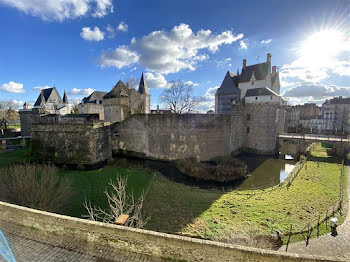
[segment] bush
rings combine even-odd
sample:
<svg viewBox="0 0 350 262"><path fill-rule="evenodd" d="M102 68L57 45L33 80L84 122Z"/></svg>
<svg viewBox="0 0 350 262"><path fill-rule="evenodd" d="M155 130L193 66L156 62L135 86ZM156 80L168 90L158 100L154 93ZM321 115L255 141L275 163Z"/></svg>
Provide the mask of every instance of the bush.
<svg viewBox="0 0 350 262"><path fill-rule="evenodd" d="M220 157L208 162L198 162L195 158L184 159L176 161L176 167L183 173L187 175L205 180L211 180L215 181L224 182L240 179L245 177L247 173L247 166L241 161L235 158L229 157Z"/></svg>
<svg viewBox="0 0 350 262"><path fill-rule="evenodd" d="M60 178L57 174L57 170L54 166L46 165L24 164L17 164L9 167L0 169L0 198L7 201L20 205L47 211L61 211L69 202L70 197L72 196L70 183L64 178Z"/></svg>

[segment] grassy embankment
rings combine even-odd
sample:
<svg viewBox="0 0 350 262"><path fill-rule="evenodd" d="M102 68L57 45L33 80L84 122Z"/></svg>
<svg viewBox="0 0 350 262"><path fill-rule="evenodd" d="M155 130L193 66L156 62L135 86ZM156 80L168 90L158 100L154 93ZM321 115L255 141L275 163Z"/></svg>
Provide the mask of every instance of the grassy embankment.
<svg viewBox="0 0 350 262"><path fill-rule="evenodd" d="M310 220L317 219L319 212L323 213L337 202L339 196L340 168L339 164L340 158L327 156L327 149L318 143L313 149L312 156L289 188L284 186L275 190L268 189L262 190L250 190L225 192L216 190L206 190L188 186L170 181L160 175L154 180L146 199L146 210L152 212L152 218L146 227L152 230L175 233L197 237L221 240L232 238L252 238L252 236L270 234L272 229L287 233L292 223L295 231L303 228ZM326 233L329 229L320 227L321 233ZM301 235L292 238L292 242L300 239Z"/></svg>
<svg viewBox="0 0 350 262"><path fill-rule="evenodd" d="M91 204L105 209L108 204L104 192L110 180L114 180L119 175L128 177L128 183L127 192L133 192L135 197L139 196L143 190L145 190L150 182L152 176L149 170L135 169L125 168L113 166L106 166L100 169L87 171L69 170L60 169L57 175L68 178L68 179L72 186L73 196L69 202L70 204L62 213L72 216L79 217L86 213L83 204L86 198ZM31 160L29 153L29 146L15 151L0 154L0 168L4 168L10 164L27 162Z"/></svg>

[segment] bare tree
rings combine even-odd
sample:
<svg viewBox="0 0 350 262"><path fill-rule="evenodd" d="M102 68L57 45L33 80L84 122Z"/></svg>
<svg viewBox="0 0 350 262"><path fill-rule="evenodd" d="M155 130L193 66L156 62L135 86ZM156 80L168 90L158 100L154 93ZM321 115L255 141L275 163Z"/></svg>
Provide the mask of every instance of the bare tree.
<svg viewBox="0 0 350 262"><path fill-rule="evenodd" d="M180 114L192 112L194 108L202 103L203 99L204 98L192 96L193 90L192 86L185 83L181 81L171 81L169 84L169 88L165 89L160 96L161 102L167 105L170 110L174 113Z"/></svg>
<svg viewBox="0 0 350 262"><path fill-rule="evenodd" d="M0 125L1 133L3 133L3 129L7 129L8 123L13 122L17 120L19 120L19 115L17 111L16 110L18 109L18 105L15 103L11 101L1 101L0 104Z"/></svg>
<svg viewBox="0 0 350 262"><path fill-rule="evenodd" d="M90 202L85 201L84 206L89 214L85 216L94 221L100 221L106 223L114 223L119 216L123 214L129 216L126 221L124 225L131 227L139 228L143 228L147 222L149 218L143 219L142 212L143 205L144 199L144 194L143 192L136 202L132 193L128 195L126 191L127 181L126 177L117 176L115 183L111 180L109 183L112 189L110 193L106 188L105 193L108 203L108 211L104 210L99 207L93 207Z"/></svg>

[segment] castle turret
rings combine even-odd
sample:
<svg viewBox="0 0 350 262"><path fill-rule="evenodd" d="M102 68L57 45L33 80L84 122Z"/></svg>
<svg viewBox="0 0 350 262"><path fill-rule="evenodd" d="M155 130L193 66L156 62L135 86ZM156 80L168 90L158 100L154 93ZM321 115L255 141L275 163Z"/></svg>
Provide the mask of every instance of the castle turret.
<svg viewBox="0 0 350 262"><path fill-rule="evenodd" d="M148 87L146 81L144 77L144 73L142 73L142 74L139 86L138 92L141 94L147 94L149 95Z"/></svg>
<svg viewBox="0 0 350 262"><path fill-rule="evenodd" d="M69 104L69 100L67 96L65 91L64 90L63 103L68 104Z"/></svg>

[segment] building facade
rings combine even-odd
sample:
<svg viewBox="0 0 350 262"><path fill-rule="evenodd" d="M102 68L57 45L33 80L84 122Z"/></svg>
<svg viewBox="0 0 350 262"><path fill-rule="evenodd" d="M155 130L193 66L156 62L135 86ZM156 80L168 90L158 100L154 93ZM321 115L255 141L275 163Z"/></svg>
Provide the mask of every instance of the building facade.
<svg viewBox="0 0 350 262"><path fill-rule="evenodd" d="M87 97L83 98L82 102L77 106L78 114L98 114L100 120L104 120L104 108L102 103L103 99L103 95L104 97L107 93L108 92L95 91Z"/></svg>
<svg viewBox="0 0 350 262"><path fill-rule="evenodd" d="M31 134L32 123L39 120L41 116L52 114L56 115L63 115L70 114L70 106L68 98L66 92L64 92L63 100L60 96L55 86L52 88L42 89L33 107L30 106L28 102L25 102L22 109L19 110L21 126L21 136L30 136Z"/></svg>
<svg viewBox="0 0 350 262"><path fill-rule="evenodd" d="M270 103L285 104L285 102L280 95L280 85L279 74L276 66L271 66L271 54L267 53L267 62L246 66L246 59L243 60L243 66L240 74L238 70L236 75L229 71L227 73L220 87L215 94L215 113L220 114L226 114L231 113L234 106L243 100L247 103Z"/></svg>

